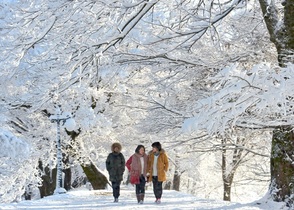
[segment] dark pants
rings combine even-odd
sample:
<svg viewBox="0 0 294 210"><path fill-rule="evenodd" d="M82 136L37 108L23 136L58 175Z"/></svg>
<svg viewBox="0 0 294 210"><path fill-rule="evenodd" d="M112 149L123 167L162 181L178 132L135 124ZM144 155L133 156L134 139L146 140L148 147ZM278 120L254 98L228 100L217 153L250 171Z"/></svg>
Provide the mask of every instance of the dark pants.
<svg viewBox="0 0 294 210"><path fill-rule="evenodd" d="M138 184L136 184L136 192L137 196L139 194L145 194L145 187L146 181L144 176L142 174L139 179L140 181L140 183Z"/></svg>
<svg viewBox="0 0 294 210"><path fill-rule="evenodd" d="M120 195L120 187L121 181L115 181L117 182L112 182L113 193L113 197L116 198L118 198Z"/></svg>
<svg viewBox="0 0 294 210"><path fill-rule="evenodd" d="M153 187L153 191L156 198L157 199L161 199L162 193L163 192L162 187L162 183L164 182L160 182L159 183L158 178L157 176L152 176Z"/></svg>

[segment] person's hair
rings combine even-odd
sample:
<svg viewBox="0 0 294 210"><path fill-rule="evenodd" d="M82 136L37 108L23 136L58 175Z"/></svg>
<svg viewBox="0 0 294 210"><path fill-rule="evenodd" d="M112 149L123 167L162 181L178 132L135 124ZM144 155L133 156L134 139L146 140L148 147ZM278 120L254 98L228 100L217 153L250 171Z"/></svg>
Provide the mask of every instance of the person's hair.
<svg viewBox="0 0 294 210"><path fill-rule="evenodd" d="M160 142L155 142L150 146L157 148L159 152L160 150L161 152L162 147L161 149L161 145Z"/></svg>
<svg viewBox="0 0 294 210"><path fill-rule="evenodd" d="M135 150L136 153L139 153L139 151L142 147L143 148L145 152L145 147L142 145L138 145L136 149Z"/></svg>

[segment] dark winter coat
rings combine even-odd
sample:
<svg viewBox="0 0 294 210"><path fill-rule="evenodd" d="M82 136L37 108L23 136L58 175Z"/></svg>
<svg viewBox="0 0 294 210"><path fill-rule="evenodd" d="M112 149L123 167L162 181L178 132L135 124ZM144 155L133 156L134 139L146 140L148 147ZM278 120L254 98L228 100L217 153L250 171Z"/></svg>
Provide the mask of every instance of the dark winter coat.
<svg viewBox="0 0 294 210"><path fill-rule="evenodd" d="M123 179L123 174L125 170L125 159L123 155L120 151L121 151L121 145L118 143L114 143L111 148L112 149L112 153L109 154L106 161L106 168L109 174L109 180L113 182L122 181ZM119 152L115 152L113 148L117 147L119 148Z"/></svg>

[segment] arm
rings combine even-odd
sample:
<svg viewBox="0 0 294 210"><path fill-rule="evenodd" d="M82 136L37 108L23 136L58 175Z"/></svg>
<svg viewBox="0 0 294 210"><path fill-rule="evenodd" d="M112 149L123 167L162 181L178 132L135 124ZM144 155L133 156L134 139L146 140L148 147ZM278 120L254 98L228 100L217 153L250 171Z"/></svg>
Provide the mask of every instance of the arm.
<svg viewBox="0 0 294 210"><path fill-rule="evenodd" d="M125 166L126 162L125 164L125 159L123 155L121 153L122 158L121 156L121 161L123 162L121 162L123 166L124 166ZM123 168L123 173L125 171L125 167L124 167Z"/></svg>
<svg viewBox="0 0 294 210"><path fill-rule="evenodd" d="M148 175L151 174L152 161L151 160L150 153L147 158L147 173Z"/></svg>
<svg viewBox="0 0 294 210"><path fill-rule="evenodd" d="M169 165L168 158L166 154L164 154L164 169L166 173L168 170Z"/></svg>
<svg viewBox="0 0 294 210"><path fill-rule="evenodd" d="M127 160L126 164L125 164L129 171L131 170L132 156Z"/></svg>
<svg viewBox="0 0 294 210"><path fill-rule="evenodd" d="M110 154L109 154L106 161L106 168L108 172L110 169Z"/></svg>

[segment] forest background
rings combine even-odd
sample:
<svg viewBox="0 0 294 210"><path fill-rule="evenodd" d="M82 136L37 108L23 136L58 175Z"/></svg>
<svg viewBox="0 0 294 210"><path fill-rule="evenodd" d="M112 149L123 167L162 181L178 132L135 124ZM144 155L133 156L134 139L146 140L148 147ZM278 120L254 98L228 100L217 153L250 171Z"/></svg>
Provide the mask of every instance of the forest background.
<svg viewBox="0 0 294 210"><path fill-rule="evenodd" d="M275 1L233 0L229 1L143 0L96 1L92 0L62 0L57 2L48 0L36 0L28 2L23 0L5 0L0 3L1 91L0 121L1 133L1 184L0 188L1 202L10 202L30 196L31 189L40 189L41 196L52 194L56 183L56 125L50 121L50 116L56 114L56 107L61 106L62 110L71 114L76 122L75 130L61 129L65 181L64 186L69 189L80 176L81 169L96 190L107 185L104 163L112 142L121 142L126 157L132 154L137 144L144 144L148 150L152 142L160 141L168 153L171 165L165 188L185 191L201 197L238 201L243 201L268 194L271 199L292 206L294 190L293 117L293 76L294 22L293 18L294 0Z"/></svg>

